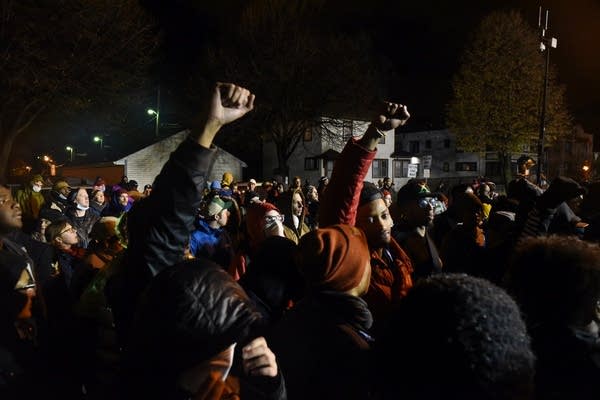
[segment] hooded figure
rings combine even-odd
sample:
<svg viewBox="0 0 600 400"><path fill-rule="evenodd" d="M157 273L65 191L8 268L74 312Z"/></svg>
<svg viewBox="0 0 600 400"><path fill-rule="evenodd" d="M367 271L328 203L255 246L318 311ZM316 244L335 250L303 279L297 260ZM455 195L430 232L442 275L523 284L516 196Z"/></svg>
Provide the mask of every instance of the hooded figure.
<svg viewBox="0 0 600 400"><path fill-rule="evenodd" d="M254 382L252 377L241 377L234 348L242 348L260 323L260 314L255 310L243 289L218 265L206 260L196 259L178 264L164 270L154 278L139 307L133 330L133 340L126 361L127 382L131 384L133 397L157 399L187 399L191 397L204 399L231 398L224 395L238 394L242 399L261 398L258 394L273 399L283 398L285 390L281 376L270 378L262 376ZM246 397L245 389L251 385L254 396ZM223 395L211 397L219 389Z"/></svg>
<svg viewBox="0 0 600 400"><path fill-rule="evenodd" d="M41 192L43 184L43 177L40 175L34 175L23 190L19 190L16 195L16 199L21 208L24 225L24 230L27 231L31 230L33 221L35 221L39 216L40 211L45 202L44 197Z"/></svg>
<svg viewBox="0 0 600 400"><path fill-rule="evenodd" d="M373 322L367 303L360 297L368 290L371 270L370 254L365 235L360 229L346 225L335 225L305 234L300 241L297 259L298 265L306 280L308 287L308 295L291 309L273 329L271 344L285 373L289 399L362 399L369 398L367 355L372 340L368 332Z"/></svg>
<svg viewBox="0 0 600 400"><path fill-rule="evenodd" d="M277 207L281 210L285 218L283 222L284 226L284 236L293 241L297 244L302 236L310 231L309 227L304 221L306 213L305 210L305 200L301 188L296 188L283 193L277 198L276 203Z"/></svg>

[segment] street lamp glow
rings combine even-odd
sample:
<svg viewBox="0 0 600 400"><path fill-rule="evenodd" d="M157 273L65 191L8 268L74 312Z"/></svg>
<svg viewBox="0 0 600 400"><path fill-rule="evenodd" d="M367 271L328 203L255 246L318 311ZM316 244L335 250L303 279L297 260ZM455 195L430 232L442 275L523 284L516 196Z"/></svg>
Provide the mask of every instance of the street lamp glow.
<svg viewBox="0 0 600 400"><path fill-rule="evenodd" d="M45 156L44 154L43 159L45 162L49 162L50 161L50 157L46 155Z"/></svg>
<svg viewBox="0 0 600 400"><path fill-rule="evenodd" d="M158 114L155 110L151 109L148 109L147 112L149 115L158 115Z"/></svg>
<svg viewBox="0 0 600 400"><path fill-rule="evenodd" d="M66 150L70 152L70 160L72 163L73 159L73 151L74 151L73 147L70 146L66 146L65 149Z"/></svg>
<svg viewBox="0 0 600 400"><path fill-rule="evenodd" d="M93 139L94 142L99 143L100 143L100 149L103 149L103 138L99 136L95 136Z"/></svg>

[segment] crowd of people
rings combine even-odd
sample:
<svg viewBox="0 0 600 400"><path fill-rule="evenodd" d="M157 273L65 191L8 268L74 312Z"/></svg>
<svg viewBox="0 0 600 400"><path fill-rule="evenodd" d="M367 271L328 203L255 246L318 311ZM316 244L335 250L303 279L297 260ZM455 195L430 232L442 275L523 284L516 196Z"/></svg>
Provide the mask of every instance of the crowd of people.
<svg viewBox="0 0 600 400"><path fill-rule="evenodd" d="M22 398L281 399L441 399L580 399L600 394L600 343L598 324L600 305L599 189L595 184L584 186L567 177L557 177L542 189L528 180L532 159L519 158L517 176L500 195L488 179L433 192L425 180L412 179L396 190L390 178L375 184L364 181L382 137L407 122L410 116L405 105L385 103L362 136L348 140L330 176L321 178L316 186L295 176L289 186L281 182L250 179L242 191L232 173L224 173L221 180L207 181L217 151L212 143L220 128L253 110L255 97L247 88L219 82L211 93L206 120L171 155L154 182L139 193L136 181L123 180L110 187L99 177L91 190L71 187L66 181L56 181L46 197L42 192L44 178L35 175L24 189L14 194L6 185L0 185L0 398Z"/></svg>

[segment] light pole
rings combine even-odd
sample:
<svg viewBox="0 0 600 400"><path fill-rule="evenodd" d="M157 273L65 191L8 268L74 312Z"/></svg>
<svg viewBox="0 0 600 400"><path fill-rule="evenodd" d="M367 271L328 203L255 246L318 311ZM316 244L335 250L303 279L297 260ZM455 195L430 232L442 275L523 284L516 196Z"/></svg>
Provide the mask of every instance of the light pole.
<svg viewBox="0 0 600 400"><path fill-rule="evenodd" d="M152 109L148 109L147 112L150 115L154 115L155 117L155 136L158 137L159 135L159 112Z"/></svg>
<svg viewBox="0 0 600 400"><path fill-rule="evenodd" d="M102 151L103 147L103 138L99 136L95 136L93 139L93 141L97 143L99 142L100 144L100 148Z"/></svg>
<svg viewBox="0 0 600 400"><path fill-rule="evenodd" d="M66 145L65 150L69 151L70 155L70 162L74 161L73 160L73 151L74 151L73 147L69 146L67 146Z"/></svg>
<svg viewBox="0 0 600 400"><path fill-rule="evenodd" d="M537 184L540 185L542 180L543 148L545 130L546 112L547 93L548 85L548 75L550 60L550 48L557 48L557 39L553 37L546 37L546 33L548 26L549 11L546 9L545 16L545 22L542 28L542 7L539 8L538 22L538 26L540 29L540 52L546 52L545 57L545 67L543 84L542 103L540 119L540 125L538 145L537 178Z"/></svg>

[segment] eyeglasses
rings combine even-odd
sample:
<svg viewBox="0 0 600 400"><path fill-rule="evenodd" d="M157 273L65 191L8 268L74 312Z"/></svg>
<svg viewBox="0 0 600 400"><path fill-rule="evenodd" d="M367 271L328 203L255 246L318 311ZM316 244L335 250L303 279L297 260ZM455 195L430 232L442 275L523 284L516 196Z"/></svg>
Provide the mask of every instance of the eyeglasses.
<svg viewBox="0 0 600 400"><path fill-rule="evenodd" d="M268 216L265 216L264 218L266 223L269 224L276 223L277 221L282 222L284 221L284 215L272 215Z"/></svg>
<svg viewBox="0 0 600 400"><path fill-rule="evenodd" d="M67 232L72 232L72 233L76 232L76 228L72 227L68 227L70 228L64 229L64 230L60 232L58 236L59 236Z"/></svg>
<svg viewBox="0 0 600 400"><path fill-rule="evenodd" d="M420 208L425 208L429 206L433 208L435 208L437 201L435 198L420 198L417 203Z"/></svg>

